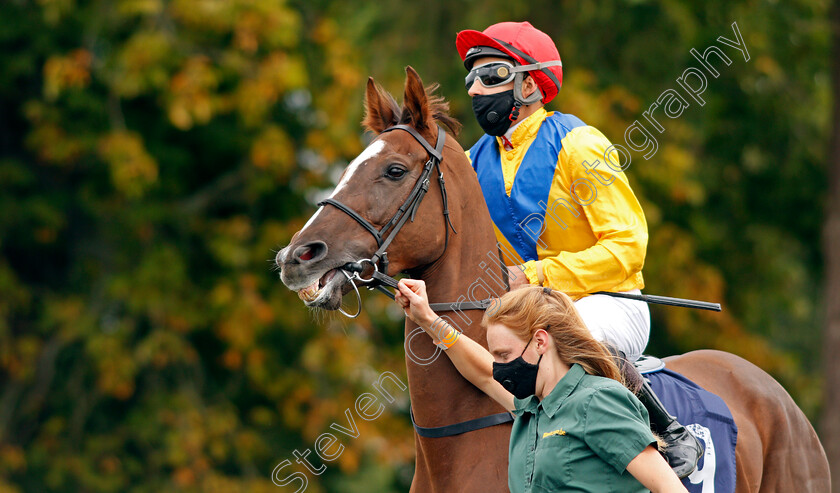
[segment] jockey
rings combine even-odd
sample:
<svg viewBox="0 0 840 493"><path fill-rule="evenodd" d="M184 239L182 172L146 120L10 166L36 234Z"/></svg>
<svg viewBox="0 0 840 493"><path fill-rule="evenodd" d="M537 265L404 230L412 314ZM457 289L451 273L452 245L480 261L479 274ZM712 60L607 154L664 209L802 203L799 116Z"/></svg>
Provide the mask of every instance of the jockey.
<svg viewBox="0 0 840 493"><path fill-rule="evenodd" d="M457 35L456 46L468 72L466 85L477 121L486 134L467 152L478 177L509 272L512 289L527 285L540 285L568 293L593 336L619 349L631 362L639 358L648 343L651 318L646 303L591 293L600 291L638 293L644 286L642 272L648 236L645 216L622 170L622 162L629 162L629 154L619 146L612 146L603 134L571 114L545 111L544 106L556 96L562 83L562 64L556 47L550 37L527 23L502 22L482 31L466 30ZM703 450L700 442L668 413L646 382L637 395L649 412L652 427L666 443L665 458L680 478L687 476L694 470Z"/></svg>

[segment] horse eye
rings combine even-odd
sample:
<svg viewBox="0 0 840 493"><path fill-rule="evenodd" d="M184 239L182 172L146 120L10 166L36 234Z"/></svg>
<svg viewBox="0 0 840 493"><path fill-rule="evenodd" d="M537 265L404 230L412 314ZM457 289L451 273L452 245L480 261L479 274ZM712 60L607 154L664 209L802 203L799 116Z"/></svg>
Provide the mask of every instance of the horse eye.
<svg viewBox="0 0 840 493"><path fill-rule="evenodd" d="M407 170L401 166L397 165L392 165L388 167L386 173L386 177L390 179L397 180L402 178L406 174Z"/></svg>

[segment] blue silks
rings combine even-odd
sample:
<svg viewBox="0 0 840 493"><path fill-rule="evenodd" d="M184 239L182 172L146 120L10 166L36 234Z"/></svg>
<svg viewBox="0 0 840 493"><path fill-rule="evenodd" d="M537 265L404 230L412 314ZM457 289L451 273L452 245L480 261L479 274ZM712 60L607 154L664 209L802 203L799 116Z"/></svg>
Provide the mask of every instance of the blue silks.
<svg viewBox="0 0 840 493"><path fill-rule="evenodd" d="M544 224L545 209L539 206L539 202L547 203L564 138L573 129L586 124L575 116L554 112L543 121L534 140L531 144L518 168L509 197L506 192L498 144L495 137L485 135L470 149L470 156L489 210L494 223L524 261L537 260L537 235L527 234L523 231L524 224L528 224L531 231L530 220L537 216L540 220L540 224Z"/></svg>
<svg viewBox="0 0 840 493"><path fill-rule="evenodd" d="M680 374L666 368L659 371L645 375L650 381L652 388L670 414L676 416L679 422L688 428L704 445L706 451L695 472L682 480L690 493L731 493L735 491L736 478L735 457L735 449L737 438L737 428L731 413L721 398L703 389Z"/></svg>

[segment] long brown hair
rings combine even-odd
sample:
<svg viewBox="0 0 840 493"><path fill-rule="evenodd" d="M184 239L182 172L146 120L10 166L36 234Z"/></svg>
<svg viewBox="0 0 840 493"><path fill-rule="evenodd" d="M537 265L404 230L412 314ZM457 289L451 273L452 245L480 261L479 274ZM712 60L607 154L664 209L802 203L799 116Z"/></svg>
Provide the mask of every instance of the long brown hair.
<svg viewBox="0 0 840 493"><path fill-rule="evenodd" d="M624 383L624 380L610 352L605 345L594 339L582 320L571 299L565 293L538 286L527 286L507 293L486 311L481 324L486 327L490 324L500 324L506 326L523 341L529 340L537 330L544 329L552 336L560 359L570 366L575 363L579 363L588 374L610 378Z"/></svg>

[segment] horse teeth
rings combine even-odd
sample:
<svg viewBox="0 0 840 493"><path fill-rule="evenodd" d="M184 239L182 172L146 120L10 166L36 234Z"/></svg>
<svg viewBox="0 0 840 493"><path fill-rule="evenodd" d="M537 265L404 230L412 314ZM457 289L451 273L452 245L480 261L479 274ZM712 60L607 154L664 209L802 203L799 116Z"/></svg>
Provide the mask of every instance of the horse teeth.
<svg viewBox="0 0 840 493"><path fill-rule="evenodd" d="M300 299L306 302L310 302L316 299L320 293L320 291L317 280L312 285L300 290L298 293Z"/></svg>

